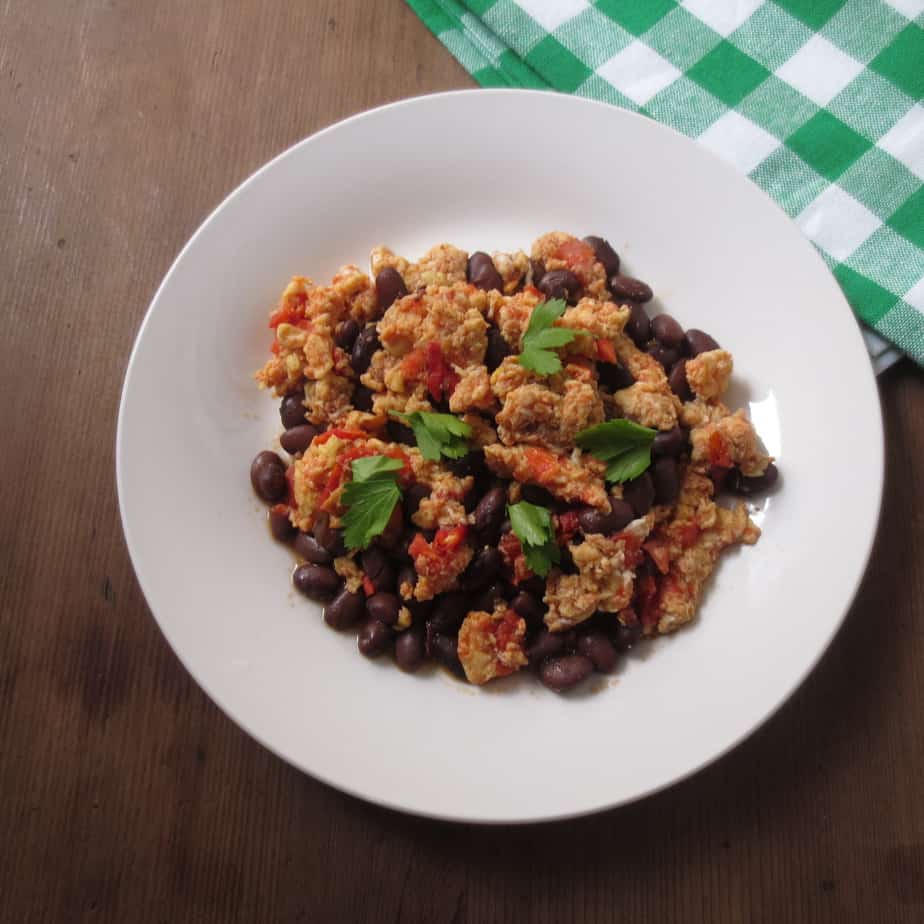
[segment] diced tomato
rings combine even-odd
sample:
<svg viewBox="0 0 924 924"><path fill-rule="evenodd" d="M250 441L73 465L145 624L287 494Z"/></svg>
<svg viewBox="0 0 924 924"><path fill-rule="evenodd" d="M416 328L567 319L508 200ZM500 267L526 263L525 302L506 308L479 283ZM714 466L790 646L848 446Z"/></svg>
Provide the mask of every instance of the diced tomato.
<svg viewBox="0 0 924 924"><path fill-rule="evenodd" d="M271 344L270 349L271 353L278 356L281 350L281 345L278 340L274 339Z"/></svg>
<svg viewBox="0 0 924 924"><path fill-rule="evenodd" d="M427 364L425 351L420 347L407 354L402 360L400 366L401 372L405 380L417 380L425 370Z"/></svg>
<svg viewBox="0 0 924 924"><path fill-rule="evenodd" d="M688 548L694 544L700 535L701 531L697 524L692 522L683 524L674 528L673 531L680 545L684 548Z"/></svg>
<svg viewBox="0 0 924 924"><path fill-rule="evenodd" d="M555 256L559 259L564 260L572 270L585 267L589 268L595 261L595 254L592 247L583 241L574 239L564 242L556 249Z"/></svg>
<svg viewBox="0 0 924 924"><path fill-rule="evenodd" d="M563 545L570 542L579 529L579 523L577 511L570 510L553 516L556 522L556 538L559 545Z"/></svg>
<svg viewBox="0 0 924 924"><path fill-rule="evenodd" d="M344 469L342 464L338 461L333 467L330 472L323 488L320 493L317 506L321 508L332 494L339 488L342 482L344 474Z"/></svg>
<svg viewBox="0 0 924 924"><path fill-rule="evenodd" d="M304 293L297 293L287 297L283 303L271 314L269 322L269 327L273 329L277 328L281 323L293 323L303 318L307 299Z"/></svg>
<svg viewBox="0 0 924 924"><path fill-rule="evenodd" d="M623 542L625 560L628 567L634 569L642 562L643 558L642 547L640 539L636 535L626 532L620 532L612 537L613 541Z"/></svg>
<svg viewBox="0 0 924 924"><path fill-rule="evenodd" d="M598 359L604 362L612 364L617 363L617 355L612 341L600 338L596 340L596 346Z"/></svg>
<svg viewBox="0 0 924 924"><path fill-rule="evenodd" d="M373 596L376 592L376 588L374 583L368 576L364 574L363 579L363 588L367 597Z"/></svg>
<svg viewBox="0 0 924 924"><path fill-rule="evenodd" d="M514 610L508 609L504 614L494 633L498 649L505 650L509 643L515 639L517 630L519 626L520 617Z"/></svg>
<svg viewBox="0 0 924 924"><path fill-rule="evenodd" d="M550 451L536 447L529 446L523 451L533 480L540 484L548 483L560 466L559 458Z"/></svg>
<svg viewBox="0 0 924 924"><path fill-rule="evenodd" d="M729 448L727 442L721 433L718 430L711 432L708 443L708 450L710 462L713 466L718 466L724 468L731 468L733 463L729 453Z"/></svg>
<svg viewBox="0 0 924 924"><path fill-rule="evenodd" d="M427 388L434 401L438 401L450 397L459 381L459 377L445 359L439 342L431 341L426 347Z"/></svg>
<svg viewBox="0 0 924 924"><path fill-rule="evenodd" d="M334 437L345 440L367 439L370 434L363 432L365 431L340 428L332 428L314 438L313 444L322 445Z"/></svg>
<svg viewBox="0 0 924 924"><path fill-rule="evenodd" d="M414 560L415 566L419 574L433 577L447 570L451 563L451 559L460 545L464 542L468 529L467 525L463 524L455 527L438 529L432 542L427 542L423 534L417 533L409 546L408 552Z"/></svg>
<svg viewBox="0 0 924 924"><path fill-rule="evenodd" d="M670 567L670 551L668 543L661 539L651 539L643 543L642 547L649 555L661 574L666 574Z"/></svg>
<svg viewBox="0 0 924 924"><path fill-rule="evenodd" d="M512 582L516 585L532 577L533 573L527 565L520 541L512 531L502 535L498 544L498 548L501 553L507 568L511 575Z"/></svg>
<svg viewBox="0 0 924 924"><path fill-rule="evenodd" d="M656 625L660 617L658 602L658 587L654 576L650 574L644 574L639 581L637 588L637 602L642 625L646 631Z"/></svg>

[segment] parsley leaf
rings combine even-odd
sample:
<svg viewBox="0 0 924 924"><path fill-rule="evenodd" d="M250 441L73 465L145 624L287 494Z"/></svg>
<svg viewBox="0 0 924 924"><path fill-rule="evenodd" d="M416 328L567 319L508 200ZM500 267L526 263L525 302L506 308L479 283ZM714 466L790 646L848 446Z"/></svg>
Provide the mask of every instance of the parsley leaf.
<svg viewBox="0 0 924 924"><path fill-rule="evenodd" d="M421 411L417 411L407 414L391 410L391 415L411 426L419 449L424 458L431 461L438 461L441 455L449 458L456 459L464 457L469 451L467 440L471 435L471 427L451 414Z"/></svg>
<svg viewBox="0 0 924 924"><path fill-rule="evenodd" d="M562 369L560 358L552 350L563 346L573 341L578 332L569 329L553 327L554 321L561 317L567 307L563 299L555 299L539 304L533 309L527 330L523 336L521 353L518 358L520 365L541 375L553 375Z"/></svg>
<svg viewBox="0 0 924 924"><path fill-rule="evenodd" d="M546 508L522 501L516 504L507 506L507 514L510 519L512 530L520 541L527 566L536 574L543 577L547 575L552 565L560 561L560 551L555 539L555 535L550 514Z"/></svg>
<svg viewBox="0 0 924 924"><path fill-rule="evenodd" d="M403 468L403 461L386 456L378 455L354 459L351 464L352 480L344 485L341 501L346 510L343 520L345 545L351 549L366 549L373 538L384 531L401 496L396 480L398 470Z"/></svg>
<svg viewBox="0 0 924 924"><path fill-rule="evenodd" d="M627 420L620 419L608 421L580 431L575 438L576 444L607 464L606 480L612 482L622 482L634 479L643 473L651 464L651 445L658 431L634 423Z"/></svg>

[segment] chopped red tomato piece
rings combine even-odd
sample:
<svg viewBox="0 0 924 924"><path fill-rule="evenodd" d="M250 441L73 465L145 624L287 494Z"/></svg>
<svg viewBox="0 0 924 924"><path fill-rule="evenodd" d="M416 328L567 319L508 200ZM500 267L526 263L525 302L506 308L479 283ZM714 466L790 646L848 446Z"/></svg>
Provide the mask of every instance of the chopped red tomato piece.
<svg viewBox="0 0 924 924"><path fill-rule="evenodd" d="M463 524L449 528L442 528L437 531L432 542L428 542L421 532L416 535L409 546L408 551L414 561L416 569L419 574L430 577L434 577L446 570L447 566L451 565L452 556L465 539L468 529L467 525Z"/></svg>
<svg viewBox="0 0 924 924"><path fill-rule="evenodd" d="M606 363L617 364L617 355L612 341L600 338L596 340L596 346L598 359Z"/></svg>
<svg viewBox="0 0 924 924"><path fill-rule="evenodd" d="M713 466L718 466L724 468L731 468L733 463L729 453L729 449L726 441L722 434L716 430L710 435L708 443L708 450L710 462Z"/></svg>
<svg viewBox="0 0 924 924"><path fill-rule="evenodd" d="M281 323L293 323L303 318L305 308L307 301L307 297L302 293L297 293L287 297L283 303L271 314L269 322L269 327L273 329L277 328Z"/></svg>
<svg viewBox="0 0 924 924"><path fill-rule="evenodd" d="M596 258L592 247L583 241L579 240L570 240L563 243L556 249L555 256L559 259L564 260L572 270L581 267L589 267L594 263Z"/></svg>
<svg viewBox="0 0 924 924"><path fill-rule="evenodd" d="M560 466L560 461L555 454L547 450L532 446L528 446L523 450L533 480L540 484L548 483Z"/></svg>
<svg viewBox="0 0 924 924"><path fill-rule="evenodd" d="M402 359L400 367L403 376L405 380L414 380L419 379L426 368L427 363L425 351L421 348L418 348L409 353Z"/></svg>
<svg viewBox="0 0 924 924"><path fill-rule="evenodd" d="M364 591L367 597L373 596L376 592L376 588L374 583L368 576L364 574L362 583Z"/></svg>
<svg viewBox="0 0 924 924"><path fill-rule="evenodd" d="M563 545L569 543L577 532L579 528L579 523L577 511L570 510L554 516L556 524L556 539L559 545Z"/></svg>
<svg viewBox="0 0 924 924"><path fill-rule="evenodd" d="M644 629L648 630L656 625L660 618L657 583L653 575L647 573L639 580L637 590L637 602L640 613L641 622Z"/></svg>
<svg viewBox="0 0 924 924"><path fill-rule="evenodd" d="M696 523L687 523L675 528L675 534L680 544L683 548L688 548L694 544L698 538L701 531L699 527Z"/></svg>
<svg viewBox="0 0 924 924"><path fill-rule="evenodd" d="M445 398L449 398L459 381L459 377L445 359L439 342L431 341L426 347L427 387L432 399L437 402Z"/></svg>

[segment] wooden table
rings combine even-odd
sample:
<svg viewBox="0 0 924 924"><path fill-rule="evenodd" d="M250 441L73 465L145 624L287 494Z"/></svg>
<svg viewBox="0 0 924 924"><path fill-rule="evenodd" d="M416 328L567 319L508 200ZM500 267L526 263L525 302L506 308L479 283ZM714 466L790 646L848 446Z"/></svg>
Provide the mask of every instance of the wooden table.
<svg viewBox="0 0 924 924"><path fill-rule="evenodd" d="M579 821L529 828L486 829L404 817L342 795L292 769L251 740L210 703L168 649L144 603L125 550L116 503L113 459L116 410L128 353L150 298L181 245L231 188L287 145L342 117L396 98L471 85L470 79L402 3L145 0L33 0L0 6L0 383L0 845L0 920L13 922L498 921L921 922L924 908L924 378L907 361L884 376L881 386L888 460L883 516L875 552L856 604L823 663L782 711L738 750L688 781L642 803ZM829 465L851 465L832 445Z"/></svg>

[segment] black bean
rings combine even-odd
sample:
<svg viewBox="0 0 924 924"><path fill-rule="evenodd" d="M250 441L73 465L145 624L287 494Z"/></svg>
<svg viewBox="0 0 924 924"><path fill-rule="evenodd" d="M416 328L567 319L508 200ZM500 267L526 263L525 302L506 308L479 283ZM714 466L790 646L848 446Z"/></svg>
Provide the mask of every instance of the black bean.
<svg viewBox="0 0 924 924"><path fill-rule="evenodd" d="M386 431L390 441L412 446L416 446L416 439L412 429L405 425L394 419L389 419L386 425Z"/></svg>
<svg viewBox="0 0 924 924"><path fill-rule="evenodd" d="M629 650L641 639L642 629L640 624L637 622L628 625L618 624L612 639L617 651L621 652L625 652Z"/></svg>
<svg viewBox="0 0 924 924"><path fill-rule="evenodd" d="M401 589L408 585L412 596L417 579L417 574L412 565L407 564L402 566L399 571L396 583L398 592L402 599L411 599L404 595Z"/></svg>
<svg viewBox="0 0 924 924"><path fill-rule="evenodd" d="M380 548L373 545L362 552L360 562L363 572L372 583L376 591L394 591L396 584L396 575L395 570L385 552Z"/></svg>
<svg viewBox="0 0 924 924"><path fill-rule="evenodd" d="M593 663L594 668L599 672L608 673L612 671L616 664L617 658L617 652L611 641L601 630L589 630L579 634L577 649L578 654L588 657Z"/></svg>
<svg viewBox="0 0 924 924"><path fill-rule="evenodd" d="M618 532L636 517L634 511L629 503L613 498L611 502L611 510L608 514L589 507L582 508L578 513L578 520L582 530L585 534L598 533L605 534Z"/></svg>
<svg viewBox="0 0 924 924"><path fill-rule="evenodd" d="M293 455L305 452L314 438L320 432L319 428L311 424L305 423L285 431L280 437L280 444L285 451Z"/></svg>
<svg viewBox="0 0 924 924"><path fill-rule="evenodd" d="M692 400L693 394L687 379L686 368L687 359L681 359L672 366L668 378L668 383L671 389L681 401L687 401Z"/></svg>
<svg viewBox="0 0 924 924"><path fill-rule="evenodd" d="M532 285L538 288L540 282L546 272L544 262L541 260L530 259L530 265Z"/></svg>
<svg viewBox="0 0 924 924"><path fill-rule="evenodd" d="M733 469L728 480L728 487L735 493L745 496L761 493L771 488L778 481L779 471L775 464L771 462L761 476L745 476L737 469Z"/></svg>
<svg viewBox="0 0 924 924"><path fill-rule="evenodd" d="M623 499L629 503L636 515L640 517L646 515L654 502L655 492L654 484L650 474L647 470L637 478L623 484Z"/></svg>
<svg viewBox="0 0 924 924"><path fill-rule="evenodd" d="M360 384L355 388L353 396L353 403L357 410L365 412L372 412L373 406L374 393L367 387Z"/></svg>
<svg viewBox="0 0 924 924"><path fill-rule="evenodd" d="M324 609L324 621L334 629L342 630L351 627L357 623L363 615L364 607L364 598L362 593L354 593L344 588Z"/></svg>
<svg viewBox="0 0 924 924"><path fill-rule="evenodd" d="M280 457L276 453L269 451L262 451L254 458L250 470L250 479L255 492L265 501L269 503L275 503L283 499L288 494L288 486L286 478L286 468Z"/></svg>
<svg viewBox="0 0 924 924"><path fill-rule="evenodd" d="M632 339L636 346L641 348L650 338L650 321L646 312L642 305L636 302L627 302L630 313L624 329L626 334Z"/></svg>
<svg viewBox="0 0 924 924"><path fill-rule="evenodd" d="M521 490L521 495L523 500L535 505L548 507L552 505L555 499L551 493L541 486L533 484L523 484Z"/></svg>
<svg viewBox="0 0 924 924"><path fill-rule="evenodd" d="M360 324L355 320L351 318L339 323L335 329L334 338L336 345L347 352L351 351L361 328Z"/></svg>
<svg viewBox="0 0 924 924"><path fill-rule="evenodd" d="M571 654L575 653L578 641L578 632L574 629L570 629L561 634L563 646L565 652Z"/></svg>
<svg viewBox="0 0 924 924"><path fill-rule="evenodd" d="M394 267L386 267L375 276L375 284L378 308L383 312L397 299L406 296L408 292L405 282L399 272Z"/></svg>
<svg viewBox="0 0 924 924"><path fill-rule="evenodd" d="M402 507L400 504L394 507L389 520L381 534L374 540L377 544L391 551L399 544L403 536L404 528L404 521Z"/></svg>
<svg viewBox="0 0 924 924"><path fill-rule="evenodd" d="M471 476L478 477L487 471L484 461L484 455L482 450L473 450L466 454L463 458L451 460L445 463L450 470L456 477L461 478Z"/></svg>
<svg viewBox="0 0 924 924"><path fill-rule="evenodd" d="M294 545L295 552L300 556L309 562L317 564L326 565L332 563L333 557L328 550L323 547L313 535L303 532L299 532L295 538Z"/></svg>
<svg viewBox="0 0 924 924"><path fill-rule="evenodd" d="M597 261L602 264L608 278L618 274L620 265L620 258L608 241L600 237L594 236L586 236L583 241L592 247Z"/></svg>
<svg viewBox="0 0 924 924"><path fill-rule="evenodd" d="M331 598L339 589L341 585L341 579L332 568L311 563L307 563L298 566L293 573L293 584L300 592L313 599L319 600Z"/></svg>
<svg viewBox="0 0 924 924"><path fill-rule="evenodd" d="M687 442L687 437L685 432L680 426L676 426L670 430L659 432L655 437L652 443L651 451L653 456L657 457L666 456L676 456L680 454Z"/></svg>
<svg viewBox="0 0 924 924"><path fill-rule="evenodd" d="M511 352L510 347L500 331L495 327L491 326L488 330L487 337L487 347L485 355L485 364L489 372L493 372Z"/></svg>
<svg viewBox="0 0 924 924"><path fill-rule="evenodd" d="M527 592L521 591L512 600L510 606L518 615L524 619L530 628L535 628L541 626L545 613L545 607L533 596Z"/></svg>
<svg viewBox="0 0 924 924"><path fill-rule="evenodd" d="M549 300L556 299L563 299L572 304L576 303L581 289L580 279L570 270L561 269L549 271L544 274L537 287Z"/></svg>
<svg viewBox="0 0 924 924"><path fill-rule="evenodd" d="M392 626L396 623L399 617L399 612L402 604L398 596L392 593L382 592L377 592L366 600L366 610L369 616L387 625Z"/></svg>
<svg viewBox="0 0 924 924"><path fill-rule="evenodd" d="M303 402L303 394L291 394L283 398L280 407L280 416L283 427L287 430L305 423L305 415L306 409Z"/></svg>
<svg viewBox="0 0 924 924"><path fill-rule="evenodd" d="M470 611L482 611L491 613L498 601L504 597L504 587L502 583L496 581L477 591L477 592L471 599Z"/></svg>
<svg viewBox="0 0 924 924"><path fill-rule="evenodd" d="M357 641L359 650L364 656L372 658L383 654L391 645L394 635L393 629L375 619L371 618L364 622L358 634Z"/></svg>
<svg viewBox="0 0 924 924"><path fill-rule="evenodd" d="M538 575L534 575L518 584L518 589L529 593L541 601L544 597L546 589L546 579Z"/></svg>
<svg viewBox="0 0 924 924"><path fill-rule="evenodd" d="M417 511L422 500L430 496L430 486L420 483L416 483L405 491L403 503L404 515L409 521Z"/></svg>
<svg viewBox="0 0 924 924"><path fill-rule="evenodd" d="M579 570L567 545L560 548L560 559L558 563L558 567L562 573L571 575L578 574ZM575 537L574 543L578 537Z"/></svg>
<svg viewBox="0 0 924 924"><path fill-rule="evenodd" d="M474 526L477 533L487 535L495 531L499 531L504 515L506 500L506 492L504 488L499 486L491 489L482 498L477 505L474 512Z"/></svg>
<svg viewBox="0 0 924 924"><path fill-rule="evenodd" d="M398 633L395 643L394 652L397 665L406 672L411 673L415 672L423 662L425 658L423 632L419 626L412 626L402 632Z"/></svg>
<svg viewBox="0 0 924 924"><path fill-rule="evenodd" d="M658 361L666 372L672 368L680 358L680 352L679 348L667 347L657 341L651 341L645 350Z"/></svg>
<svg viewBox="0 0 924 924"><path fill-rule="evenodd" d="M457 637L453 635L436 634L431 638L430 647L434 659L448 668L454 673L460 676L464 674L461 663L458 658Z"/></svg>
<svg viewBox="0 0 924 924"><path fill-rule="evenodd" d="M718 343L709 334L697 329L688 329L684 336L684 341L685 351L692 357L698 356L701 353L721 348Z"/></svg>
<svg viewBox="0 0 924 924"><path fill-rule="evenodd" d="M671 316L667 314L661 314L651 319L651 333L662 344L667 347L679 349L684 341L684 331L680 324Z"/></svg>
<svg viewBox="0 0 924 924"><path fill-rule="evenodd" d="M653 293L650 287L642 281L629 276L616 274L609 279L610 292L618 299L622 299L643 304L653 299Z"/></svg>
<svg viewBox="0 0 924 924"><path fill-rule="evenodd" d="M540 669L540 678L543 684L555 692L560 692L575 686L589 676L594 671L594 664L589 657L579 654L569 654L550 658L543 663Z"/></svg>
<svg viewBox="0 0 924 924"><path fill-rule="evenodd" d="M360 375L366 372L371 362L373 354L380 348L380 344L375 326L371 324L362 330L355 340L351 354L350 363L354 371Z"/></svg>
<svg viewBox="0 0 924 924"><path fill-rule="evenodd" d="M270 531L274 539L281 542L290 542L296 531L289 517L289 508L285 506L274 507L269 510L269 525Z"/></svg>
<svg viewBox="0 0 924 924"><path fill-rule="evenodd" d="M629 371L623 366L617 363L611 363L599 362L597 366L600 384L612 391L616 391L630 386L634 384L635 380Z"/></svg>
<svg viewBox="0 0 924 924"><path fill-rule="evenodd" d="M503 280L496 268L491 257L486 253L478 251L469 256L467 267L467 278L470 283L485 291L495 290L503 292Z"/></svg>
<svg viewBox="0 0 924 924"><path fill-rule="evenodd" d="M535 667L540 665L546 659L561 652L564 648L563 635L552 633L546 628L541 628L526 648L526 655L530 664Z"/></svg>
<svg viewBox="0 0 924 924"><path fill-rule="evenodd" d="M495 548L485 547L476 553L472 561L460 579L462 587L467 591L472 591L487 584L500 570L502 563L501 553Z"/></svg>
<svg viewBox="0 0 924 924"><path fill-rule="evenodd" d="M323 512L317 515L313 528L313 534L318 543L332 555L338 557L345 554L342 530L332 527L329 521L329 514Z"/></svg>
<svg viewBox="0 0 924 924"><path fill-rule="evenodd" d="M663 457L656 460L651 467L651 474L655 489L655 499L658 504L671 504L677 499L680 489L680 482L678 466L675 460L669 457Z"/></svg>
<svg viewBox="0 0 924 924"><path fill-rule="evenodd" d="M457 632L468 610L469 602L463 593L447 593L436 598L435 607L430 617L429 621L434 631L443 634Z"/></svg>

